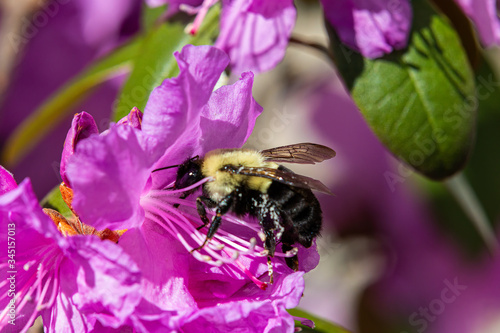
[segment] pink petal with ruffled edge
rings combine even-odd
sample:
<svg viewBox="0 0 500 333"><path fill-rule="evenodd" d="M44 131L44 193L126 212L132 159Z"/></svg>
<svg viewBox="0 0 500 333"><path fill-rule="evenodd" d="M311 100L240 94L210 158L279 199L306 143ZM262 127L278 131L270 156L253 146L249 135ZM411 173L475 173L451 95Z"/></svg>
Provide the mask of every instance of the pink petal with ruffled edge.
<svg viewBox="0 0 500 333"><path fill-rule="evenodd" d="M113 323L103 323L118 326L125 322L134 311L141 298L139 291L140 275L137 266L118 245L108 241L102 241L94 236L74 236L66 239L58 232L53 221L43 213L33 192L29 180L25 180L15 189L0 197L0 215L3 229L0 233L0 242L7 244L7 226L15 225L16 239L15 268L7 267L7 258L2 258L1 273L10 270L16 271L16 290L18 294L17 313L19 317L16 324L19 329L30 326L40 310L45 318L44 324L53 331L60 331L67 328L68 323L78 328L89 327L89 322L83 318L81 313L89 313L99 320L105 314L113 319ZM9 298L1 298L0 304L4 308ZM0 287L0 292L6 296L7 285ZM68 309L70 303L73 310ZM73 309L78 309L78 314Z"/></svg>
<svg viewBox="0 0 500 333"><path fill-rule="evenodd" d="M250 332L293 332L294 326L294 318L286 312L286 309L292 308L297 306L303 293L304 287L303 272L298 272L285 276L281 276L268 290L264 292L253 285L248 288L243 288L226 301L222 301L212 306L205 307L193 313L182 320L182 329L188 331L204 331L204 327L210 327L215 331L228 331L241 329ZM256 293L249 292L254 289Z"/></svg>
<svg viewBox="0 0 500 333"><path fill-rule="evenodd" d="M209 151L213 149L228 148L239 148L244 144L252 132L257 118L261 113L263 109L253 98L252 93L252 89L254 76L252 72L247 72L242 74L241 79L232 85L222 87L215 91L206 105L203 109L200 121L201 134L200 141L200 151L195 153L201 153Z"/></svg>
<svg viewBox="0 0 500 333"><path fill-rule="evenodd" d="M348 46L359 52L365 57L376 58L403 48L407 45L411 25L412 15L411 6L408 0L399 0L389 3L384 0L346 0L342 1L334 0L321 0L326 18L337 32L341 41Z"/></svg>
<svg viewBox="0 0 500 333"><path fill-rule="evenodd" d="M197 124L202 107L209 99L215 85L229 61L225 53L211 46L198 46L186 45L181 52L174 53L181 71L177 77L164 80L162 84L153 90L145 107L142 128L144 133L157 139L161 147L166 148L172 145L190 127Z"/></svg>
<svg viewBox="0 0 500 333"><path fill-rule="evenodd" d="M126 232L120 240L120 244L127 253L138 263L143 275L141 293L146 300L154 304L164 310L184 312L197 307L195 302L187 289L188 275L187 277L189 262L191 256L182 246L178 240L171 237L162 229L157 224L146 222L141 227Z"/></svg>
<svg viewBox="0 0 500 333"><path fill-rule="evenodd" d="M279 0L269 1L255 0L251 1L245 0L227 0L223 2L220 27L220 33L215 45L229 54L232 71L237 75L244 71L262 72L272 69L283 59L296 18L296 11L292 0Z"/></svg>
<svg viewBox="0 0 500 333"><path fill-rule="evenodd" d="M262 107L256 103L252 95L253 73L244 73L239 81L232 85L222 87L212 93L214 86L229 60L223 52L213 47L195 47L188 44L177 57L180 63L181 72L177 78L165 80L162 85L154 90L146 106L143 124L143 130L160 139L167 148L166 152L156 165L157 168L181 163L186 159L195 155L203 155L210 150L216 148L241 147L252 131L257 117L262 111ZM175 171L165 171L153 173L153 188L164 188L173 181ZM216 61L214 66L208 66L212 61ZM206 65L211 69L207 70Z"/></svg>
<svg viewBox="0 0 500 333"><path fill-rule="evenodd" d="M67 166L67 174L74 191L73 207L84 223L91 225L100 230L107 228L114 230L125 229L138 226L143 222L144 212L140 205L140 198L154 162L153 148L156 143L131 126L124 126L112 125L108 132L99 136L94 136L80 142L75 153L70 159Z"/></svg>
<svg viewBox="0 0 500 333"><path fill-rule="evenodd" d="M60 273L63 277L73 277L61 285L61 291L71 296L72 302L81 312L99 320L108 327L118 327L127 321L129 317L135 310L141 299L140 286L141 273L136 263L125 253L121 247L110 241L102 241L98 238L93 236L73 236L68 239L73 249L67 260L61 264Z"/></svg>

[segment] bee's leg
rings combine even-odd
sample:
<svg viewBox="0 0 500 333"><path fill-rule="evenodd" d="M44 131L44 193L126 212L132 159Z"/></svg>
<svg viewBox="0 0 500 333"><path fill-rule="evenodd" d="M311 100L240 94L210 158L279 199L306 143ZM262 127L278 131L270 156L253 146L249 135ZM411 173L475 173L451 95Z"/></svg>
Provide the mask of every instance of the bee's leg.
<svg viewBox="0 0 500 333"><path fill-rule="evenodd" d="M262 205L260 210L259 217L263 232L265 236L264 246L268 253L267 261L268 265L268 274L270 277L270 283L273 283L273 270L271 258L274 257L276 246L276 240L275 231L278 230L278 235L281 231L281 220L280 215L275 212L279 209L264 197L264 202L267 202L267 204Z"/></svg>
<svg viewBox="0 0 500 333"><path fill-rule="evenodd" d="M268 252L268 256L270 257L274 257L275 250L276 246L276 239L274 233L272 229L266 229L264 230L265 238L265 243L264 241L265 248Z"/></svg>
<svg viewBox="0 0 500 333"><path fill-rule="evenodd" d="M266 250L268 250L267 262L268 266L268 274L270 278L270 283L272 284L274 279L273 276L273 269L272 262L271 258L274 257L275 250L276 246L276 239L274 233L272 229L267 229L269 230L264 230L265 237L266 237L264 245Z"/></svg>
<svg viewBox="0 0 500 333"><path fill-rule="evenodd" d="M216 214L211 223L205 240L201 246L192 250L191 252L199 250L203 248L208 241L214 236L220 225L222 220L222 215L226 214L229 210L232 204L234 195L233 192L222 199L217 205Z"/></svg>
<svg viewBox="0 0 500 333"><path fill-rule="evenodd" d="M207 216L206 210L205 209L205 205L209 207L214 207L215 203L209 198L204 196L200 196L196 198L197 211L203 223L204 224L200 226L196 229L199 230L203 228L210 224L210 222Z"/></svg>
<svg viewBox="0 0 500 333"><path fill-rule="evenodd" d="M295 253L295 255L291 257L285 257L285 259L287 266L295 271L298 271L299 267L298 257ZM283 242L282 245L282 249L283 253L285 253L293 249L293 248L290 244Z"/></svg>

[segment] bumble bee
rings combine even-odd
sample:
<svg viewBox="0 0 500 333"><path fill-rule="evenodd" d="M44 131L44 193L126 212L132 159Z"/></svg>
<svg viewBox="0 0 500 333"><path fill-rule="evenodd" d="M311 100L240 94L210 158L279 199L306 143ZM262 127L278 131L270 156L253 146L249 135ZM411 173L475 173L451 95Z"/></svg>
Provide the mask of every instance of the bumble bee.
<svg viewBox="0 0 500 333"><path fill-rule="evenodd" d="M314 238L319 235L322 223L322 214L319 202L311 190L332 194L328 188L319 181L296 173L276 163L289 163L314 164L335 156L335 151L325 146L309 143L302 143L259 151L246 149L219 149L208 152L203 158L195 157L188 159L178 167L174 189L180 189L192 185L206 177L213 178L202 185L202 195L196 199L198 213L203 224L200 228L209 226L205 242L197 250L201 249L215 234L221 223L221 217L229 211L241 216L247 214L258 219L265 237L264 246L268 253L268 264L271 265L270 258L274 256L277 240L281 240L283 252L291 251L295 243L310 247ZM298 271L298 260L296 256L286 258L287 266ZM208 219L205 207L215 208L215 215L212 221ZM196 188L185 193L184 198L194 192Z"/></svg>

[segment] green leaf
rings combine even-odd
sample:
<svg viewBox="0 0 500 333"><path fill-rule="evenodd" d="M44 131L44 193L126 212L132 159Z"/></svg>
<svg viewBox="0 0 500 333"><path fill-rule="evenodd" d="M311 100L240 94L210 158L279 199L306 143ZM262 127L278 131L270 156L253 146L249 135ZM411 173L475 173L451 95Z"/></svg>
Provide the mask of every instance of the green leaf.
<svg viewBox="0 0 500 333"><path fill-rule="evenodd" d="M133 69L122 90L117 102L114 116L114 120L117 121L128 114L133 107L137 107L143 111L150 94L153 89L161 84L164 79L177 75L178 71L177 63L173 53L182 49L182 47L188 44L196 45L211 44L218 33L218 22L220 10L220 5L214 5L207 14L197 34L193 36L184 32L187 23L177 21L167 22L158 27L152 29L146 37L141 46L141 54L134 60Z"/></svg>
<svg viewBox="0 0 500 333"><path fill-rule="evenodd" d="M73 216L72 212L64 201L58 186L57 186L44 197L41 202L41 206L44 208L48 208L53 209L61 213L64 217L69 218Z"/></svg>
<svg viewBox="0 0 500 333"><path fill-rule="evenodd" d="M458 35L445 18L434 10L426 1L413 1L413 25L409 45L406 49L378 59L367 59L336 42L333 47L338 67L354 99L371 128L392 153L429 178L438 180L451 176L464 167L471 149L474 135L477 102L475 95L474 77Z"/></svg>
<svg viewBox="0 0 500 333"><path fill-rule="evenodd" d="M66 117L73 111L74 107L80 103L94 87L114 76L120 74L129 69L132 60L138 52L139 40L135 39L85 69L76 77L57 91L20 124L8 139L1 157L3 165L12 167L31 151L36 145L41 140Z"/></svg>
<svg viewBox="0 0 500 333"><path fill-rule="evenodd" d="M310 332L333 333L349 333L351 332L336 324L330 322L326 320L315 316L309 313L298 308L296 308L287 310L290 315L297 317L305 318L313 321L315 325L314 329L301 325L299 321L295 321L295 326L301 328L303 332Z"/></svg>
<svg viewBox="0 0 500 333"><path fill-rule="evenodd" d="M476 84L479 103L477 124L478 128L475 146L464 172L471 185L484 208L489 219L493 224L493 228L497 229L500 224L500 208L497 201L500 196L500 175L498 171L500 167L500 155L493 152L491 142L500 142L500 114L497 110L500 110L500 79L496 77L487 63L484 60L476 75ZM461 251L474 260L478 260L485 255L485 245L479 234L456 201L445 188L439 183L422 180L421 184L426 190L433 213L435 222L447 236L454 239Z"/></svg>
<svg viewBox="0 0 500 333"><path fill-rule="evenodd" d="M164 5L156 7L151 7L144 3L142 7L142 11L141 24L143 31L149 32L151 30L155 27L167 11L167 5Z"/></svg>

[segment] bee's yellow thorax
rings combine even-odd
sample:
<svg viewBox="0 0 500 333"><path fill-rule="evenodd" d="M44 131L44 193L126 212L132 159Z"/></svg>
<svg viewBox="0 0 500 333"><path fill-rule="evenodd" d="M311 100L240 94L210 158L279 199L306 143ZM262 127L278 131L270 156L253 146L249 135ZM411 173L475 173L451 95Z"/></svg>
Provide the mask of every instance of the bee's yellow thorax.
<svg viewBox="0 0 500 333"><path fill-rule="evenodd" d="M206 176L214 177L214 181L206 183L205 186L213 200L218 201L235 190L239 186L244 186L250 189L266 193L273 180L261 177L231 174L220 169L226 165L254 167L278 168L278 164L271 162L266 162L264 157L258 151L237 149L227 150L215 150L210 152L205 156L202 168L202 173Z"/></svg>

